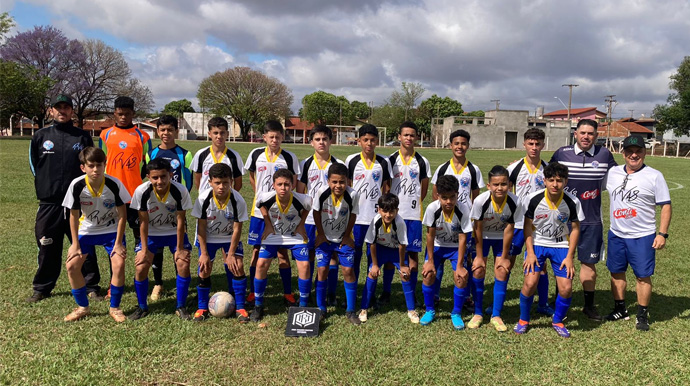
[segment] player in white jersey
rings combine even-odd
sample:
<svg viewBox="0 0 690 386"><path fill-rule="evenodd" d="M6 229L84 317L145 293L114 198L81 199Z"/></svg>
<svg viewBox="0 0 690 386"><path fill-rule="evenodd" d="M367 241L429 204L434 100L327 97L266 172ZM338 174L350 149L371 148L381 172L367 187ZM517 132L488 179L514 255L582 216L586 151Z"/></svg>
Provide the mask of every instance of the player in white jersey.
<svg viewBox="0 0 690 386"><path fill-rule="evenodd" d="M362 248L370 222L378 212L378 199L384 194L390 191L391 177L392 171L387 158L375 153L376 146L378 142L378 129L369 123L360 127L358 141L362 151L348 156L345 162L349 173L349 184L359 194L359 212L353 232L355 245L360 247L355 249L354 273L358 281L362 255Z"/></svg>
<svg viewBox="0 0 690 386"><path fill-rule="evenodd" d="M229 134L228 127L228 123L223 117L214 117L209 120L208 125L208 136L212 141L212 145L201 149L195 153L190 167L194 174L194 184L200 192L210 188L208 172L211 166L218 163L223 163L229 165L232 171L232 188L238 191L242 188L242 177L245 173L245 168L241 156L234 150L227 147L226 144Z"/></svg>
<svg viewBox="0 0 690 386"><path fill-rule="evenodd" d="M273 187L273 175L277 170L286 169L293 173L293 188L297 184L297 176L301 172L298 158L292 152L282 149L281 145L284 138L284 128L280 122L273 120L269 120L264 127L263 139L267 146L254 149L250 153L246 161L245 168L250 174L250 183L254 192L254 198L250 210L250 225L248 235L248 244L253 246L249 280L250 286L250 292L247 299L248 303L254 301L254 280L264 226L263 218L256 206L256 200L259 194L272 191ZM285 303L292 306L296 303L292 293L291 280L292 274L291 265L286 253L280 253L278 257L279 261L279 271L284 288L289 290L286 294Z"/></svg>
<svg viewBox="0 0 690 386"><path fill-rule="evenodd" d="M128 192L121 182L114 177L104 175L106 158L105 153L100 149L93 147L86 147L79 154L81 169L86 174L72 181L61 204L71 212L69 219L72 243L68 250L66 266L72 293L78 307L65 317L64 321L76 321L90 314L89 304L82 267L88 254L95 256L95 246L103 245L111 261L112 273L110 289L111 296L109 313L115 321L122 322L127 320L119 307L124 288L126 251L124 234L127 218L125 205L131 198Z"/></svg>
<svg viewBox="0 0 690 386"><path fill-rule="evenodd" d="M491 250L495 258L494 267L494 276L504 264L503 260L510 260L504 255L504 251L508 252L512 241L516 219L524 216L519 200L510 190L509 172L503 166L495 165L488 174L488 191L481 194L474 200L471 215L475 229L477 255L472 264L472 280L474 284L474 315L467 326L471 329L478 328L483 320L483 302L484 282L488 256ZM494 300L498 297L500 301L496 310L496 316L492 316L491 323L498 332L506 332L507 328L500 317L506 292L499 287L498 291L494 288Z"/></svg>
<svg viewBox="0 0 690 386"><path fill-rule="evenodd" d="M135 248L136 255L135 260L136 269L134 282L138 305L137 309L128 317L132 320L137 320L148 315L147 297L149 284L148 275L153 259L154 254L160 249L168 247L173 254L177 270L176 285L177 290L176 294L177 298L176 314L183 320L192 319L186 308L186 302L191 281L190 272L190 254L192 247L187 237L186 230L186 210L191 209L193 205L189 193L185 187L171 179L171 167L169 161L162 158L156 158L146 165L148 180L136 188L131 202L130 207L138 211L140 220L141 241Z"/></svg>
<svg viewBox="0 0 690 386"><path fill-rule="evenodd" d="M332 262L335 256L342 269L346 296L346 318L355 325L359 325L360 321L355 312L355 306L357 286L353 270L355 245L352 234L358 211L359 202L356 191L347 185L347 169L343 164L335 163L328 168L328 185L320 188L315 195L313 206L313 216L316 222L317 234L315 243L316 247L317 280L316 285L316 298L317 306L326 314L326 287L332 279L330 278Z"/></svg>
<svg viewBox="0 0 690 386"><path fill-rule="evenodd" d="M659 171L644 164L646 153L644 142L641 136L629 136L623 142L625 166L616 166L609 171L606 184L610 199L610 229L608 235L608 252L607 267L611 273L611 286L615 304L614 308L606 319L614 321L629 318L624 299L627 286L626 272L629 264L637 278L636 285L638 308L636 323L636 329L644 331L649 330L648 311L652 290L651 278L655 269L655 252L664 248L671 219L672 211L670 195L664 176ZM656 227L656 206L661 206L659 234Z"/></svg>
<svg viewBox="0 0 690 386"><path fill-rule="evenodd" d="M208 174L211 188L200 192L192 211L192 216L197 218L195 244L198 248L199 256L198 310L194 313L194 321L205 321L210 315L208 306L211 287L211 275L213 268L213 262L218 250L222 250L226 271L231 271L232 279L228 280L229 289L234 295L236 303L236 313L239 323L245 323L249 321L249 316L245 308L246 284L246 278L243 265L243 248L240 240L243 222L248 221L246 204L240 193L231 188L232 182L232 170L227 164L219 163L210 167Z"/></svg>
<svg viewBox="0 0 690 386"><path fill-rule="evenodd" d="M525 277L520 296L520 319L514 329L517 334L523 334L527 332L530 320L530 312L539 278L539 271L549 258L557 283L558 294L552 321L552 326L559 336L566 338L570 337L570 333L563 323L572 300L572 280L575 272L573 262L575 252L580 234L580 222L585 219L579 199L563 191L568 181L568 167L557 162L552 162L544 170L546 188L529 196L525 214L524 226L526 250L523 266ZM568 222L573 229L569 230Z"/></svg>
<svg viewBox="0 0 690 386"><path fill-rule="evenodd" d="M305 220L311 208L311 196L293 192L294 175L288 169L280 169L273 174L273 192L261 193L256 199L256 210L261 212L264 218L265 228L262 239L254 282L255 300L255 308L250 317L251 321L258 322L263 318L264 306L264 294L267 284L267 275L272 259L279 255L279 249L290 249L297 263L298 273L298 285L300 293L299 305L305 308L311 289L311 281L309 269L309 255L307 245L308 241L304 227ZM291 294L291 289L284 286L284 296Z"/></svg>
<svg viewBox="0 0 690 386"><path fill-rule="evenodd" d="M398 138L400 142L400 149L389 156L389 160L392 170L392 178L391 192L397 195L400 201L399 213L406 223L408 242L407 251L410 267L410 280L414 293L416 293L418 274L418 254L422 249L422 219L423 209L422 204L427 194L430 175L430 165L427 159L415 151L415 144L418 139L418 126L413 122L407 121L400 125ZM394 266L384 266L383 283L383 292L378 302L384 304L389 302L391 285L394 274Z"/></svg>

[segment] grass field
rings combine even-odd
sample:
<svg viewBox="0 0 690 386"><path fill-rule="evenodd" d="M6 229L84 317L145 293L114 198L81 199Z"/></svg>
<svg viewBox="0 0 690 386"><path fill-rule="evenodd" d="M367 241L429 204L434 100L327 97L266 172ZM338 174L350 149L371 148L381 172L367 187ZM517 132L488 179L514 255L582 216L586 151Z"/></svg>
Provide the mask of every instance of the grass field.
<svg viewBox="0 0 690 386"><path fill-rule="evenodd" d="M117 324L107 315L108 302L92 303L93 317L69 325L61 319L75 306L64 269L52 297L33 306L26 303L36 266L36 249L33 229L37 204L28 163L28 140L0 141L0 307L0 384L191 384L457 384L687 384L690 380L690 298L689 229L684 221L690 210L690 161L682 159L648 158L646 163L662 171L669 182L674 211L667 248L658 254L650 314L651 330L647 333L636 332L633 321L600 324L587 320L580 311L583 303L581 284L575 279L573 304L566 323L574 337L561 340L550 327L550 318L535 317L532 330L523 337L510 332L499 334L487 323L477 330L456 332L451 325L448 313L452 307L451 275L445 274L438 320L428 327L410 324L407 318L398 277L393 284L393 304L371 314L369 322L357 328L346 322L343 309L331 309L320 336L314 339L290 339L283 336L286 321L276 264L272 265L267 292L267 313L265 329L253 324L240 325L234 320L211 319L204 323L183 322L175 316L174 273L171 257L164 264L167 297L151 305L152 314L143 320ZM505 165L523 156L519 151L470 151L467 157L485 173L495 164ZM518 293L522 283L520 274L512 274L503 319L512 327L519 315ZM130 232L125 294L121 305L127 314L137 305L133 287L133 243ZM601 263L596 299L600 312L607 312L614 306L609 290L609 274ZM450 157L449 150L423 150L433 169ZM213 277L214 290L226 290L223 267L216 265ZM287 145L301 160L314 153L309 145ZM630 273L627 295L629 312L635 313L634 278ZM108 263L100 250L101 286L107 287ZM333 154L342 159L359 148L334 146ZM255 144L229 144L245 158ZM209 143L182 141L181 145L194 152ZM492 274L487 273L486 303L491 301ZM242 194L251 203L249 180L246 175ZM191 288L189 310L196 310L196 290ZM394 149L379 149L379 153L389 155ZM341 285L338 294L345 295Z"/></svg>

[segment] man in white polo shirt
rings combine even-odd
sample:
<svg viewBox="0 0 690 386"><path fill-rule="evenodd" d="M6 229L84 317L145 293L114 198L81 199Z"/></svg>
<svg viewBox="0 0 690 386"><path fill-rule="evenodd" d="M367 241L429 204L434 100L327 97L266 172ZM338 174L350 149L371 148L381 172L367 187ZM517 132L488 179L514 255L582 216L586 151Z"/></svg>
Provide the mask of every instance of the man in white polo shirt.
<svg viewBox="0 0 690 386"><path fill-rule="evenodd" d="M615 304L614 310L608 315L607 320L614 321L629 318L624 299L626 284L626 271L629 264L637 279L636 287L638 306L636 329L644 331L649 330L648 309L652 291L651 277L655 268L655 252L664 248L666 241L672 213L670 196L667 184L661 172L644 164L646 150L641 136L628 136L623 143L623 153L626 165L613 167L609 172L606 185L610 198L610 229L608 235L607 267L611 273L611 283ZM658 235L656 229L656 206L661 206L661 215Z"/></svg>

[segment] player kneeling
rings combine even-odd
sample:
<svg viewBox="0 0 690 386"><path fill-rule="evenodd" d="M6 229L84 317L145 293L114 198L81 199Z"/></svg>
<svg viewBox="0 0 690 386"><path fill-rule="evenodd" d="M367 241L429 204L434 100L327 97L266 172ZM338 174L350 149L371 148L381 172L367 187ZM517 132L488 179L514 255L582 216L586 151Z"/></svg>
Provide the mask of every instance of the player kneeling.
<svg viewBox="0 0 690 386"><path fill-rule="evenodd" d="M435 318L436 313L434 300L437 295L435 288L437 270L449 259L454 273L454 306L450 317L455 329L462 330L465 326L461 316L462 307L468 294L467 287L469 277L468 272L464 265L464 258L466 250L466 235L472 231L470 216L465 206L459 205L458 200L459 182L453 175L443 175L436 181L436 188L439 198L428 206L422 221L427 227L426 252L425 261L422 272L423 280L422 289L426 307L426 311L419 322L423 325L429 325Z"/></svg>
<svg viewBox="0 0 690 386"><path fill-rule="evenodd" d="M186 210L192 209L192 202L189 194L185 186L171 180L171 167L170 162L162 158L157 158L146 164L148 180L136 188L129 207L139 211L141 241L135 248L135 278L134 283L138 304L137 309L127 317L132 320L137 320L148 315L147 295L149 286L148 275L155 253L160 249L167 247L173 253L177 272L176 282L177 296L176 314L183 320L187 320L191 318L185 306L188 294L190 281L190 253L192 248L185 231Z"/></svg>
<svg viewBox="0 0 690 386"><path fill-rule="evenodd" d="M199 252L199 266L198 270L199 284L197 288L198 296L198 309L194 315L194 321L204 321L210 316L208 307L211 285L210 276L212 272L214 260L218 250L222 249L225 262L229 270L233 273L232 286L234 290L237 309L236 314L240 323L245 323L249 321L249 317L245 307L245 301L247 281L243 265L243 248L240 238L242 231L242 222L248 221L248 217L246 204L241 194L232 188L233 179L232 170L227 164L217 163L209 168L208 177L211 188L201 191L192 211L192 215L197 218L196 246Z"/></svg>
<svg viewBox="0 0 690 386"><path fill-rule="evenodd" d="M573 260L580 233L580 223L584 218L580 202L577 198L563 191L568 179L568 167L553 161L544 170L545 185L546 189L532 194L528 197L525 213L524 230L526 249L523 267L525 277L520 296L520 319L514 330L518 335L527 332L530 320L530 312L539 280L541 267L549 258L557 282L558 294L552 324L555 331L563 338L570 337L570 333L562 323L570 306L572 293L572 280L574 273ZM568 222L573 225L569 233Z"/></svg>
<svg viewBox="0 0 690 386"><path fill-rule="evenodd" d="M313 215L316 228L315 253L317 268L316 297L317 306L326 314L326 295L329 277L331 257L336 254L343 273L347 305L346 316L351 323L359 325L360 321L355 312L355 306L357 286L353 268L354 258L354 243L352 232L358 212L358 195L352 188L347 186L348 170L343 164L335 163L328 170L328 185L321 188L317 191L313 207Z"/></svg>
<svg viewBox="0 0 690 386"><path fill-rule="evenodd" d="M84 277L81 270L88 254L95 254L95 245L103 246L111 259L112 273L110 290L111 296L109 313L115 321L122 322L127 320L119 307L124 287L124 268L126 253L124 232L127 220L125 203L130 200L130 195L118 179L104 174L106 159L105 153L100 149L88 146L79 153L81 169L85 174L72 180L62 204L70 211L70 226L72 238L72 244L68 250L66 266L72 293L78 306L75 310L65 317L64 321L75 321L87 316L90 312Z"/></svg>

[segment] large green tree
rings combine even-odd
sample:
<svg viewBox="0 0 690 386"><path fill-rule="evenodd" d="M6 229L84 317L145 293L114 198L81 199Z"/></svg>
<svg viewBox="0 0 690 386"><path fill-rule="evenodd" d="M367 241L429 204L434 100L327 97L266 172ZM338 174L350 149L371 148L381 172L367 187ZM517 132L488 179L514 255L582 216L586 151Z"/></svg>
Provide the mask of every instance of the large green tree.
<svg viewBox="0 0 690 386"><path fill-rule="evenodd" d="M166 104L163 109L162 114L171 115L179 118L186 112L196 112L192 105L191 101L184 99L178 100L172 101Z"/></svg>
<svg viewBox="0 0 690 386"><path fill-rule="evenodd" d="M3 12L5 13L0 14L0 44L4 43L5 36L10 30L10 29L16 25L13 18L7 12Z"/></svg>
<svg viewBox="0 0 690 386"><path fill-rule="evenodd" d="M394 90L389 99L388 103L402 108L404 112L404 119L407 120L411 112L415 106L417 100L421 97L425 90L421 83L402 82L400 90Z"/></svg>
<svg viewBox="0 0 690 386"><path fill-rule="evenodd" d="M350 103L354 117L358 119L366 119L370 117L371 111L370 106L365 102L357 101L355 100Z"/></svg>
<svg viewBox="0 0 690 386"><path fill-rule="evenodd" d="M385 127L386 141L390 138L395 138L398 133L398 129L401 124L406 121L405 112L402 107L388 103L383 104L385 105L377 106L373 109L373 114L371 117L371 123L379 127ZM380 130L380 135L384 136L384 131Z"/></svg>
<svg viewBox="0 0 690 386"><path fill-rule="evenodd" d="M417 110L415 121L421 130L429 135L433 118L443 118L451 116L463 115L462 103L447 96L443 98L439 97L437 94L433 94L432 96L421 102Z"/></svg>
<svg viewBox="0 0 690 386"><path fill-rule="evenodd" d="M671 130L677 135L686 135L690 134L690 56L686 56L680 64L676 73L671 76L669 86L672 91L667 100L668 103L664 105L657 105L654 110L653 115L658 122L656 126L656 130L661 133Z"/></svg>
<svg viewBox="0 0 690 386"><path fill-rule="evenodd" d="M304 120L315 124L338 125L342 123L347 124L354 118L353 111L349 101L343 96L339 96L320 90L306 95L302 99L302 107L300 110L300 118Z"/></svg>
<svg viewBox="0 0 690 386"><path fill-rule="evenodd" d="M32 67L23 65L13 62L0 59L0 127L8 127L10 118L13 114L17 117L13 120L13 124L19 121L19 116L30 118L37 117L40 121L43 115L46 95L53 85L54 81L48 77L40 74L38 70Z"/></svg>

